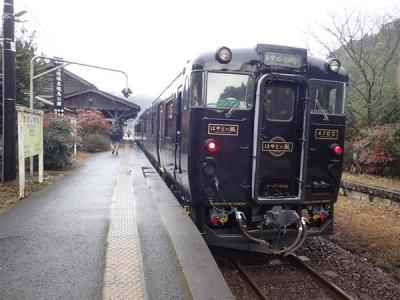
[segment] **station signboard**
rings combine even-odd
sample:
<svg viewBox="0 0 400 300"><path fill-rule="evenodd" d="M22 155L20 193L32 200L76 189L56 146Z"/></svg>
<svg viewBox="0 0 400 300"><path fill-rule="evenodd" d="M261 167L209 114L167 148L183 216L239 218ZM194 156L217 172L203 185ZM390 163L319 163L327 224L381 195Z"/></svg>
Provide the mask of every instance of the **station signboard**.
<svg viewBox="0 0 400 300"><path fill-rule="evenodd" d="M16 110L18 115L18 148L19 170L20 199L24 197L25 177L25 159L34 157L35 156L39 156L39 163L38 178L39 182L43 182L43 111L28 108L20 106L16 106Z"/></svg>
<svg viewBox="0 0 400 300"><path fill-rule="evenodd" d="M56 115L60 117L64 116L64 73L63 68L60 68L55 71L53 79L54 85L54 111ZM62 63L58 61L54 61L54 67L56 67L62 64Z"/></svg>

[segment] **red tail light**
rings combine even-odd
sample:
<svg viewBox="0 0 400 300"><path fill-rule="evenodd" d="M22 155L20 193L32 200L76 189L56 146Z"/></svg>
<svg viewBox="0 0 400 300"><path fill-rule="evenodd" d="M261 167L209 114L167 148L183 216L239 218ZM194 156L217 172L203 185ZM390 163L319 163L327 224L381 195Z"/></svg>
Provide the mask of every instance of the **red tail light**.
<svg viewBox="0 0 400 300"><path fill-rule="evenodd" d="M323 214L320 216L320 220L323 222L325 222L329 217L329 215L325 214Z"/></svg>
<svg viewBox="0 0 400 300"><path fill-rule="evenodd" d="M206 140L205 145L206 149L210 152L216 152L218 148L216 141L211 139L207 139L209 140Z"/></svg>
<svg viewBox="0 0 400 300"><path fill-rule="evenodd" d="M334 145L330 145L332 146L330 147L333 153L337 155L341 155L343 152L342 147L336 144L332 144Z"/></svg>

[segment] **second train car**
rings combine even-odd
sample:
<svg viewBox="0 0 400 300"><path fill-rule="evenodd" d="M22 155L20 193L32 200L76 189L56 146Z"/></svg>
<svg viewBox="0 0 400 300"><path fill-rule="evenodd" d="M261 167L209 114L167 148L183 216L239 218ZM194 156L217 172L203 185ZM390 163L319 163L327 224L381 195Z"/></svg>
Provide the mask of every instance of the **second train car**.
<svg viewBox="0 0 400 300"><path fill-rule="evenodd" d="M342 170L345 127L344 104L348 74L337 59L333 58L324 60L308 55L306 49L274 45L260 44L253 48L232 50L227 47L221 47L215 52L204 53L186 64L185 68L140 117L135 124L135 138L154 165L177 194L178 199L200 230L208 244L232 248L275 254L290 253L299 247L308 235L320 235L329 234L333 231L334 206L337 199Z"/></svg>

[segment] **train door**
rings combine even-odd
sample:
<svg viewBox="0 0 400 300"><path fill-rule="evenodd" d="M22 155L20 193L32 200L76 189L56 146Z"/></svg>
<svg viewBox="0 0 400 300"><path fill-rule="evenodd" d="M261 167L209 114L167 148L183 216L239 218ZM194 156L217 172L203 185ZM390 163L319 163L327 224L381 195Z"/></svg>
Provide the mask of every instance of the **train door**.
<svg viewBox="0 0 400 300"><path fill-rule="evenodd" d="M174 176L176 180L180 183L181 183L181 176L182 172L181 163L181 135L182 113L182 87L181 85L178 89L177 95L176 106L176 126L175 147L175 159Z"/></svg>
<svg viewBox="0 0 400 300"><path fill-rule="evenodd" d="M259 81L255 121L253 173L253 195L256 202L261 203L277 203L281 201L290 202L300 202L304 196L304 187L302 183L304 179L306 152L305 137L302 128L306 128L307 112L305 97L306 87L305 83L287 76L280 78L272 78L267 75Z"/></svg>
<svg viewBox="0 0 400 300"><path fill-rule="evenodd" d="M163 103L160 103L158 106L158 122L157 141L157 151L158 161L160 166L160 170L164 171L163 170L163 165L161 159L161 151L163 135L163 129L164 131L163 122Z"/></svg>

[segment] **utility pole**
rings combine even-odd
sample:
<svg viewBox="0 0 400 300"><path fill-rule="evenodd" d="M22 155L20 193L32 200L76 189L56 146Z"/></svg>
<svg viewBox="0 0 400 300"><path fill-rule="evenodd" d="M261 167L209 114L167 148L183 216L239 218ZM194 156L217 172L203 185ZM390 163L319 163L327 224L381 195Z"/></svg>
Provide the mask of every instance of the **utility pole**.
<svg viewBox="0 0 400 300"><path fill-rule="evenodd" d="M16 56L16 50L14 38L14 0L4 0L3 17L3 100L3 154L2 158L3 174L3 181L13 181L16 177L16 124L15 120L16 88L16 70L15 66Z"/></svg>

